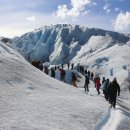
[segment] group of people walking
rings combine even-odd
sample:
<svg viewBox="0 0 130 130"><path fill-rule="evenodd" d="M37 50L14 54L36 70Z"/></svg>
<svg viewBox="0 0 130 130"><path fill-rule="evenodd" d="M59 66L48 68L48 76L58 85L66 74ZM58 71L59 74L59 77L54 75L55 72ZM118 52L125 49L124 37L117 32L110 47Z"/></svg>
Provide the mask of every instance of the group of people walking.
<svg viewBox="0 0 130 130"><path fill-rule="evenodd" d="M100 89L102 85L102 88L105 99L111 104L111 107L115 108L117 95L119 96L120 94L120 87L118 83L117 82L116 78L115 77L111 83L109 79L105 79L105 78L104 76L101 83L101 80L99 76L95 76L94 78L94 73L89 71L90 70L86 71L88 70L83 68L85 67L79 65L78 63L77 70L85 76L85 82L84 87L85 91L89 92L89 88L90 80L92 80L94 82L95 86L96 89L98 94L100 94ZM64 66L62 62L61 66L59 66L51 67L50 72L51 72L50 75L51 77L55 78L56 74L56 70L59 70L60 74L60 79L61 81L66 82L65 80L66 72L64 69ZM32 66L33 65L39 69L43 71L44 69L44 73L49 74L49 71L48 66L44 66L40 63L41 62L40 61L36 61L36 60L32 62ZM74 67L74 63L72 63L71 66L71 82L74 87L77 87L76 80L77 82L77 77L75 72L73 71ZM70 63L67 64L68 69L70 69Z"/></svg>
<svg viewBox="0 0 130 130"><path fill-rule="evenodd" d="M66 82L65 78L66 74L66 71L64 69L64 64L63 63L60 65L55 65L53 68L52 66L50 70L47 65L43 66L39 60L37 61L38 60L34 60L34 62L33 60L31 64L42 71L46 74L52 76L50 77L56 78L56 71L59 71L60 75L59 78L60 76L60 81ZM74 67L74 63L70 64L69 62L67 65L68 69L71 69L71 83L73 86L77 87L76 83L77 77L75 73L73 71ZM71 65L71 68L70 67Z"/></svg>
<svg viewBox="0 0 130 130"><path fill-rule="evenodd" d="M89 88L88 86L90 82L90 79L94 82L96 90L97 90L98 94L100 94L100 89L102 85L102 87L103 93L106 100L109 101L110 105L111 103L111 107L115 108L116 104L116 100L118 94L119 97L120 93L120 87L118 83L116 78L115 77L111 83L109 79L105 79L105 77L103 77L102 82L102 84L100 78L101 77L97 76L94 78L92 78L94 75L92 77L88 77L90 76L90 71L88 74L88 71L85 75L85 86L84 84L85 91L88 91L89 93Z"/></svg>

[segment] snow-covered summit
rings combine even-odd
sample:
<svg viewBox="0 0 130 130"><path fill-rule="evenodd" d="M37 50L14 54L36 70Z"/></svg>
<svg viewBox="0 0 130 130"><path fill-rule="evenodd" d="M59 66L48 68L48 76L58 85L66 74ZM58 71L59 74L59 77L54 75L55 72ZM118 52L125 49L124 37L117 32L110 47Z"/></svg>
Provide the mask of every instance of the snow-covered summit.
<svg viewBox="0 0 130 130"><path fill-rule="evenodd" d="M122 34L115 32L103 30L102 29L92 28L83 27L78 25L58 24L57 25L45 26L28 33L25 34L20 37L17 37L13 39L13 44L19 51L22 54L29 60L39 59L43 62L48 61L52 63L50 64L59 64L62 62L66 63L71 61L77 54L78 50L79 51L83 45L86 45L86 48L90 38L92 41L93 36L100 36L104 37L108 36L112 39L110 44L122 43L125 44L130 38ZM106 43L104 42L103 42L104 44Z"/></svg>

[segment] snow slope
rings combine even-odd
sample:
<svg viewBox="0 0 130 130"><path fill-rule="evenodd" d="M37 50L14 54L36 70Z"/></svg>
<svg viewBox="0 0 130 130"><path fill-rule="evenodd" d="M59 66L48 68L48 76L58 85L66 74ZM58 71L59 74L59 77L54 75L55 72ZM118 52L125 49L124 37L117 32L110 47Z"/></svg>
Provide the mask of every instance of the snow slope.
<svg viewBox="0 0 130 130"><path fill-rule="evenodd" d="M90 96L86 94L83 90L81 91L75 88L70 85L63 83L44 74L44 73L30 65L23 57L14 50L4 43L0 42L0 89L0 130L62 130L93 130L100 119L105 113L107 108L109 107L102 97L97 95L96 92Z"/></svg>
<svg viewBox="0 0 130 130"><path fill-rule="evenodd" d="M119 33L92 28L81 27L77 25L51 25L40 28L32 32L24 34L23 36L12 39L12 44L18 51L17 53L11 46L9 39L0 38L0 71L1 69L0 78L0 130L22 130L24 129L31 130L37 129L40 130L57 130L61 129L66 130L103 130L130 130L130 101L130 50L130 42L129 37ZM121 95L117 101L118 105L116 110L109 109L108 103L104 100L102 96L98 96L95 90L93 83L91 82L89 95L83 91L84 77L80 78L78 83L79 89L74 88L70 85L61 82L46 75L29 64L18 52L20 52L27 60L31 61L35 59L39 59L43 62L48 60L52 64L58 64L72 62L75 66L79 63L84 66L89 70L102 77L110 78L111 81L115 76L121 87ZM71 72L66 69L68 82L70 83L69 75L71 77ZM110 70L113 70L113 76L110 75ZM60 73L57 72L57 80Z"/></svg>

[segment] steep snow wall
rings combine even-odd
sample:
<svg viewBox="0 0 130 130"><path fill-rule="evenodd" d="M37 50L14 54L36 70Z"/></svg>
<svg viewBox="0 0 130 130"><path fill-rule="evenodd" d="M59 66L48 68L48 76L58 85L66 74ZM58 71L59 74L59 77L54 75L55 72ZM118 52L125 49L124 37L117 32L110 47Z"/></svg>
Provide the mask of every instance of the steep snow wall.
<svg viewBox="0 0 130 130"><path fill-rule="evenodd" d="M25 34L20 37L16 37L12 39L13 43L12 43L17 49L27 60L31 61L35 59L38 59L43 62L48 61L52 64L59 64L62 62L66 63L71 61L77 54L82 48L83 45L85 45L85 49L90 49L87 45L89 40L93 41L94 36L101 36L106 38L102 38L100 47L100 49L103 44L106 44L104 48L105 49L117 43L122 44L124 44L129 41L129 37L126 36L122 34L116 32L108 31L100 29L92 28L82 27L78 25L69 25L65 24L61 25L59 24L57 25L45 26L41 28L35 30L31 32ZM104 39L110 41L106 43L105 43ZM96 41L93 43L95 46L96 42ZM101 39L97 38L97 41Z"/></svg>

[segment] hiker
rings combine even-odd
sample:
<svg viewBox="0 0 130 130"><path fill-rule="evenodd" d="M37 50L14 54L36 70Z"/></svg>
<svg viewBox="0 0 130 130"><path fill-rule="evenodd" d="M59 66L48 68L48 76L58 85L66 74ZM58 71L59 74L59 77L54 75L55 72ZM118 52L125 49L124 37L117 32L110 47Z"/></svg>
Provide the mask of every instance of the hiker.
<svg viewBox="0 0 130 130"><path fill-rule="evenodd" d="M87 72L89 73L87 73L89 78L90 78L90 71Z"/></svg>
<svg viewBox="0 0 130 130"><path fill-rule="evenodd" d="M47 66L45 66L44 69L44 74L45 72L48 76L49 71Z"/></svg>
<svg viewBox="0 0 130 130"><path fill-rule="evenodd" d="M43 66L41 62L40 61L36 64L39 64L37 65L38 69L40 69L42 72L43 70Z"/></svg>
<svg viewBox="0 0 130 130"><path fill-rule="evenodd" d="M84 74L84 66L80 66L80 73L83 74Z"/></svg>
<svg viewBox="0 0 130 130"><path fill-rule="evenodd" d="M76 87L77 87L76 82L77 78L75 73L73 71L72 73L72 85Z"/></svg>
<svg viewBox="0 0 130 130"><path fill-rule="evenodd" d="M55 72L57 70L57 66L55 64Z"/></svg>
<svg viewBox="0 0 130 130"><path fill-rule="evenodd" d="M96 79L96 88L99 95L100 93L100 91L99 90L101 85L100 81L100 77L98 76Z"/></svg>
<svg viewBox="0 0 130 130"><path fill-rule="evenodd" d="M87 75L87 69L85 69L84 74Z"/></svg>
<svg viewBox="0 0 130 130"><path fill-rule="evenodd" d="M55 72L54 68L51 68L51 77L55 78Z"/></svg>
<svg viewBox="0 0 130 130"><path fill-rule="evenodd" d="M102 86L103 84L106 80L105 81L105 77L103 77L102 82Z"/></svg>
<svg viewBox="0 0 130 130"><path fill-rule="evenodd" d="M64 69L60 69L61 78L62 79L60 80L65 82L65 77L66 73Z"/></svg>
<svg viewBox="0 0 130 130"><path fill-rule="evenodd" d="M93 80L94 75L92 71L91 74L91 80Z"/></svg>
<svg viewBox="0 0 130 130"><path fill-rule="evenodd" d="M109 79L105 79L107 80L103 83L102 87L104 96L107 101L108 101L108 95L110 83Z"/></svg>
<svg viewBox="0 0 130 130"><path fill-rule="evenodd" d="M118 83L117 82L116 78L115 77L110 85L109 90L109 99L111 106L111 107L115 108L116 104L116 103L117 93L119 97L120 93L120 87Z"/></svg>
<svg viewBox="0 0 130 130"><path fill-rule="evenodd" d="M85 77L85 86L84 84L85 91L89 92L89 90L88 86L90 82L89 83L89 78L86 74Z"/></svg>
<svg viewBox="0 0 130 130"><path fill-rule="evenodd" d="M71 65L71 70L73 70L74 64L73 62Z"/></svg>

